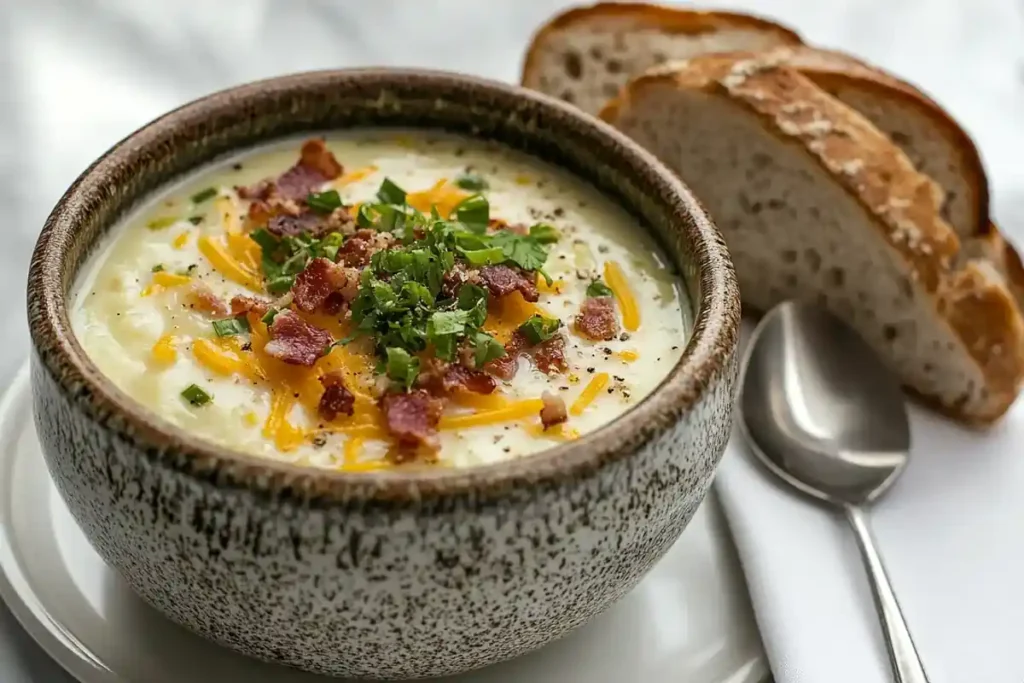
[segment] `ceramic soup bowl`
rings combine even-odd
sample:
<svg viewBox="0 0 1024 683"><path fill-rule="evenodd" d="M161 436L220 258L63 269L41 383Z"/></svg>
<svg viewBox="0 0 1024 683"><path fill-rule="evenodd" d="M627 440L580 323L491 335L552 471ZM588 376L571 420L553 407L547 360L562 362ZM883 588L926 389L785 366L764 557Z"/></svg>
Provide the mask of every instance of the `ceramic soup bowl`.
<svg viewBox="0 0 1024 683"><path fill-rule="evenodd" d="M390 70L357 70L294 75L237 87L189 104L138 130L103 156L74 183L50 215L34 252L28 283L34 413L48 467L71 511L98 552L144 599L172 620L237 651L262 659L338 676L406 678L451 674L479 667L535 649L584 624L630 590L679 537L709 488L730 430L740 305L733 269L723 242L705 212L684 185L650 155L608 126L550 98L521 89L454 74ZM69 301L82 265L120 216L156 189L212 159L288 135L368 127L396 127L441 130L500 142L576 174L637 217L678 268L695 320L682 357L650 396L607 427L534 455L475 469L347 473L288 465L211 445L141 408L103 376L74 337L69 321Z"/></svg>

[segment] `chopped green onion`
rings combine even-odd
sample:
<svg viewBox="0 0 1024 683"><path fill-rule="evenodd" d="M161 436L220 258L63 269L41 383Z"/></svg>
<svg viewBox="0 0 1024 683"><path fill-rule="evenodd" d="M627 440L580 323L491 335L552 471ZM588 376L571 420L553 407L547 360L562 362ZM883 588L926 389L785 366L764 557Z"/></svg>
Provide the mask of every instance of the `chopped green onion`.
<svg viewBox="0 0 1024 683"><path fill-rule="evenodd" d="M181 396L193 406L202 406L211 402L213 397L196 384L191 384L181 392Z"/></svg>
<svg viewBox="0 0 1024 683"><path fill-rule="evenodd" d="M165 271L165 268L163 264L157 264L153 266L152 265L151 272L155 273Z"/></svg>
<svg viewBox="0 0 1024 683"><path fill-rule="evenodd" d="M386 352L386 374L392 380L401 384L407 389L411 388L417 379L419 372L419 359L410 355L405 349L398 347L387 347Z"/></svg>
<svg viewBox="0 0 1024 683"><path fill-rule="evenodd" d="M483 177L475 173L467 172L457 176L454 182L457 187L469 191L479 192L489 189L489 184Z"/></svg>
<svg viewBox="0 0 1024 683"><path fill-rule="evenodd" d="M266 285L268 290L271 294L280 295L286 293L294 285L295 275L281 275L268 280Z"/></svg>
<svg viewBox="0 0 1024 683"><path fill-rule="evenodd" d="M251 331L247 319L242 315L237 317L211 321L216 336L221 337L233 336Z"/></svg>
<svg viewBox="0 0 1024 683"><path fill-rule="evenodd" d="M505 261L504 250L502 247L491 247L477 250L460 250L462 255L471 265L478 266L497 264Z"/></svg>
<svg viewBox="0 0 1024 683"><path fill-rule="evenodd" d="M307 205L316 212L324 214L329 214L343 205L339 193L335 190L329 190L321 193L310 193L307 197Z"/></svg>
<svg viewBox="0 0 1024 683"><path fill-rule="evenodd" d="M265 314L261 318L261 322L267 325L271 325L274 319L279 312L279 310L274 308L269 308Z"/></svg>
<svg viewBox="0 0 1024 683"><path fill-rule="evenodd" d="M332 261L336 261L338 251L344 240L344 235L336 232L327 235L320 243L320 248L322 255Z"/></svg>
<svg viewBox="0 0 1024 683"><path fill-rule="evenodd" d="M557 228L549 224L539 223L530 227L529 232L529 236L535 239L542 244L548 244L557 242L560 238L560 233Z"/></svg>
<svg viewBox="0 0 1024 683"><path fill-rule="evenodd" d="M404 205L406 202L406 192L389 178L385 177L377 193L377 197L385 204Z"/></svg>
<svg viewBox="0 0 1024 683"><path fill-rule="evenodd" d="M597 297L612 296L613 292L601 279L594 279L587 288L586 293L587 297Z"/></svg>
<svg viewBox="0 0 1024 683"><path fill-rule="evenodd" d="M147 223L147 227L151 230L159 230L167 228L175 224L179 221L179 218L171 216L164 216L166 217L161 217L151 220Z"/></svg>
<svg viewBox="0 0 1024 683"><path fill-rule="evenodd" d="M217 195L217 189L213 187L208 187L192 195L190 199L193 204L200 204L212 198Z"/></svg>
<svg viewBox="0 0 1024 683"><path fill-rule="evenodd" d="M192 225L198 225L203 222L204 218L201 216L195 215L197 216L192 216L187 219Z"/></svg>
<svg viewBox="0 0 1024 683"><path fill-rule="evenodd" d="M483 195L475 194L463 200L454 208L453 213L458 221L471 226L486 226L489 221L489 202Z"/></svg>
<svg viewBox="0 0 1024 683"><path fill-rule="evenodd" d="M561 324L558 319L548 318L534 314L518 328L524 335L531 344L538 344L548 340L554 336Z"/></svg>
<svg viewBox="0 0 1024 683"><path fill-rule="evenodd" d="M477 331L472 336L472 341L475 351L474 358L475 366L478 368L491 361L506 355L506 351L503 345L496 339L485 332Z"/></svg>

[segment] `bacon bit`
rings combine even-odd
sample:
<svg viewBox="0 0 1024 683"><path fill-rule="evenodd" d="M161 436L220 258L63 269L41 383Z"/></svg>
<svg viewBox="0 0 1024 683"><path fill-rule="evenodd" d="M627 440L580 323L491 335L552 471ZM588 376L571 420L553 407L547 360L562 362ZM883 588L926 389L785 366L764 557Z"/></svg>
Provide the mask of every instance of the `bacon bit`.
<svg viewBox="0 0 1024 683"><path fill-rule="evenodd" d="M456 262L452 268L444 275L442 282L442 292L445 296L452 297L456 296L460 287L464 284L468 283L477 284L481 282L479 271L469 268L464 264L460 262Z"/></svg>
<svg viewBox="0 0 1024 683"><path fill-rule="evenodd" d="M338 252L338 262L353 267L362 267L369 264L373 254L391 247L395 241L394 237L390 233L378 232L366 229L360 229L344 242Z"/></svg>
<svg viewBox="0 0 1024 683"><path fill-rule="evenodd" d="M518 367L518 357L529 345L528 339L517 329L505 344L505 355L489 362L484 366L484 370L494 376L504 380L511 380L516 374Z"/></svg>
<svg viewBox="0 0 1024 683"><path fill-rule="evenodd" d="M544 390L541 397L543 405L540 411L540 415L541 421L545 430L555 425L563 423L568 420L568 415L565 403L561 397Z"/></svg>
<svg viewBox="0 0 1024 683"><path fill-rule="evenodd" d="M289 364L311 367L322 354L328 345L334 340L329 332L306 322L293 312L286 309L276 315L269 329L271 339L263 349L266 354Z"/></svg>
<svg viewBox="0 0 1024 683"><path fill-rule="evenodd" d="M355 397L345 386L343 373L339 371L333 371L320 376L319 381L324 386L324 391L319 401L317 410L320 417L326 421L333 421L340 413L350 416L354 415L354 407Z"/></svg>
<svg viewBox="0 0 1024 683"><path fill-rule="evenodd" d="M327 149L325 141L319 138L308 140L301 148L299 165L318 171L326 180L332 180L342 175L344 169L334 156L332 152Z"/></svg>
<svg viewBox="0 0 1024 683"><path fill-rule="evenodd" d="M400 446L407 449L423 446L435 450L439 447L437 435L437 427L440 420L444 405L443 401L430 395L426 390L419 389L406 393L391 393L384 396L380 403L389 432L397 441Z"/></svg>
<svg viewBox="0 0 1024 683"><path fill-rule="evenodd" d="M609 341L615 338L619 332L619 327L614 306L614 300L611 296L587 297L582 304L579 314L575 317L575 329L583 336L594 341Z"/></svg>
<svg viewBox="0 0 1024 683"><path fill-rule="evenodd" d="M236 186L235 189L240 198L255 201L269 199L273 192L274 187L273 182L265 179L251 186Z"/></svg>
<svg viewBox="0 0 1024 683"><path fill-rule="evenodd" d="M270 302L254 297L243 295L236 295L230 300L231 316L238 316L251 312L260 318L269 310Z"/></svg>
<svg viewBox="0 0 1024 683"><path fill-rule="evenodd" d="M272 216L267 225L267 231L278 237L295 236L307 233L317 236L322 232L325 226L323 220L319 215L311 213L305 213L298 215L283 214Z"/></svg>
<svg viewBox="0 0 1024 683"><path fill-rule="evenodd" d="M478 394L492 394L496 388L496 382L491 376L481 371L458 364L450 364L447 369L442 380L442 386L447 393L459 389Z"/></svg>
<svg viewBox="0 0 1024 683"><path fill-rule="evenodd" d="M297 275L292 289L293 303L299 310L309 313L324 305L333 294L338 293L341 298L340 302L335 297L330 307L340 309L341 305L355 298L358 293L359 281L359 271L353 268L344 268L323 257L319 257L311 260L304 270Z"/></svg>
<svg viewBox="0 0 1024 683"><path fill-rule="evenodd" d="M495 297L505 296L515 291L519 291L526 302L537 302L539 298L539 293L537 289L534 276L529 276L519 269L502 264L487 266L480 269L479 274L482 282Z"/></svg>
<svg viewBox="0 0 1024 683"><path fill-rule="evenodd" d="M538 369L547 374L557 373L566 371L568 367L565 357L565 337L559 334L543 342L532 349L532 356L534 363Z"/></svg>
<svg viewBox="0 0 1024 683"><path fill-rule="evenodd" d="M190 308L219 317L226 317L230 312L230 307L221 299L213 293L209 286L202 282L196 281L191 284L186 291L186 300Z"/></svg>
<svg viewBox="0 0 1024 683"><path fill-rule="evenodd" d="M313 139L304 143L301 149L299 161L274 181L262 181L253 186L236 188L240 197L255 201L250 208L250 218L257 221L282 213L299 214L289 206L286 201L304 202L309 193L328 181L333 180L342 174L343 168L331 152L327 148L323 139Z"/></svg>
<svg viewBox="0 0 1024 683"><path fill-rule="evenodd" d="M250 223L258 225L266 225L271 218L280 215L289 215L296 216L302 213L302 208L295 200L272 197L268 199L259 199L252 202L247 213ZM240 193L243 188L239 188Z"/></svg>

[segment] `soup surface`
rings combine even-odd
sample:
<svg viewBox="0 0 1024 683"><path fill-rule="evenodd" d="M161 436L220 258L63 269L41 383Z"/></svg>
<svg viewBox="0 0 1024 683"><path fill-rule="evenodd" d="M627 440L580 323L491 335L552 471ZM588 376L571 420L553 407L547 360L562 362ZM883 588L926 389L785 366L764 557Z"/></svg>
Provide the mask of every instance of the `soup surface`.
<svg viewBox="0 0 1024 683"><path fill-rule="evenodd" d="M120 389L169 421L197 435L241 451L300 464L353 471L423 465L467 466L519 457L604 426L652 392L681 355L690 319L678 283L642 227L622 210L573 176L497 144L414 132L371 131L281 143L218 162L170 188L128 216L88 266L74 298L73 325L87 353Z"/></svg>

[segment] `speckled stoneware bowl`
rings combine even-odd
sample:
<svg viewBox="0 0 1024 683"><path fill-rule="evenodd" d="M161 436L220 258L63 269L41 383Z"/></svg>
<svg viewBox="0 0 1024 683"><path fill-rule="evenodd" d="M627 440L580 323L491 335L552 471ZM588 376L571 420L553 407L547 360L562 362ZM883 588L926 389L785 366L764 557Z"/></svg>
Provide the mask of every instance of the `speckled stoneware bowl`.
<svg viewBox="0 0 1024 683"><path fill-rule="evenodd" d="M554 100L518 88L452 74L386 70L308 73L250 84L196 101L148 125L113 148L79 178L50 215L34 253L28 284L28 310L33 343L32 384L36 423L49 469L72 512L101 556L148 602L180 624L240 652L318 672L355 677L422 677L466 671L532 650L580 626L629 591L675 541L705 496L730 431L740 304L733 269L721 238L692 194L656 160L613 129ZM697 321L684 354L653 395L604 429L540 454L470 470L355 474L300 468L218 448L147 412L103 377L72 334L67 307L79 267L113 223L136 202L182 173L224 154L297 132L390 126L440 129L500 141L580 175L642 219L680 268Z"/></svg>

